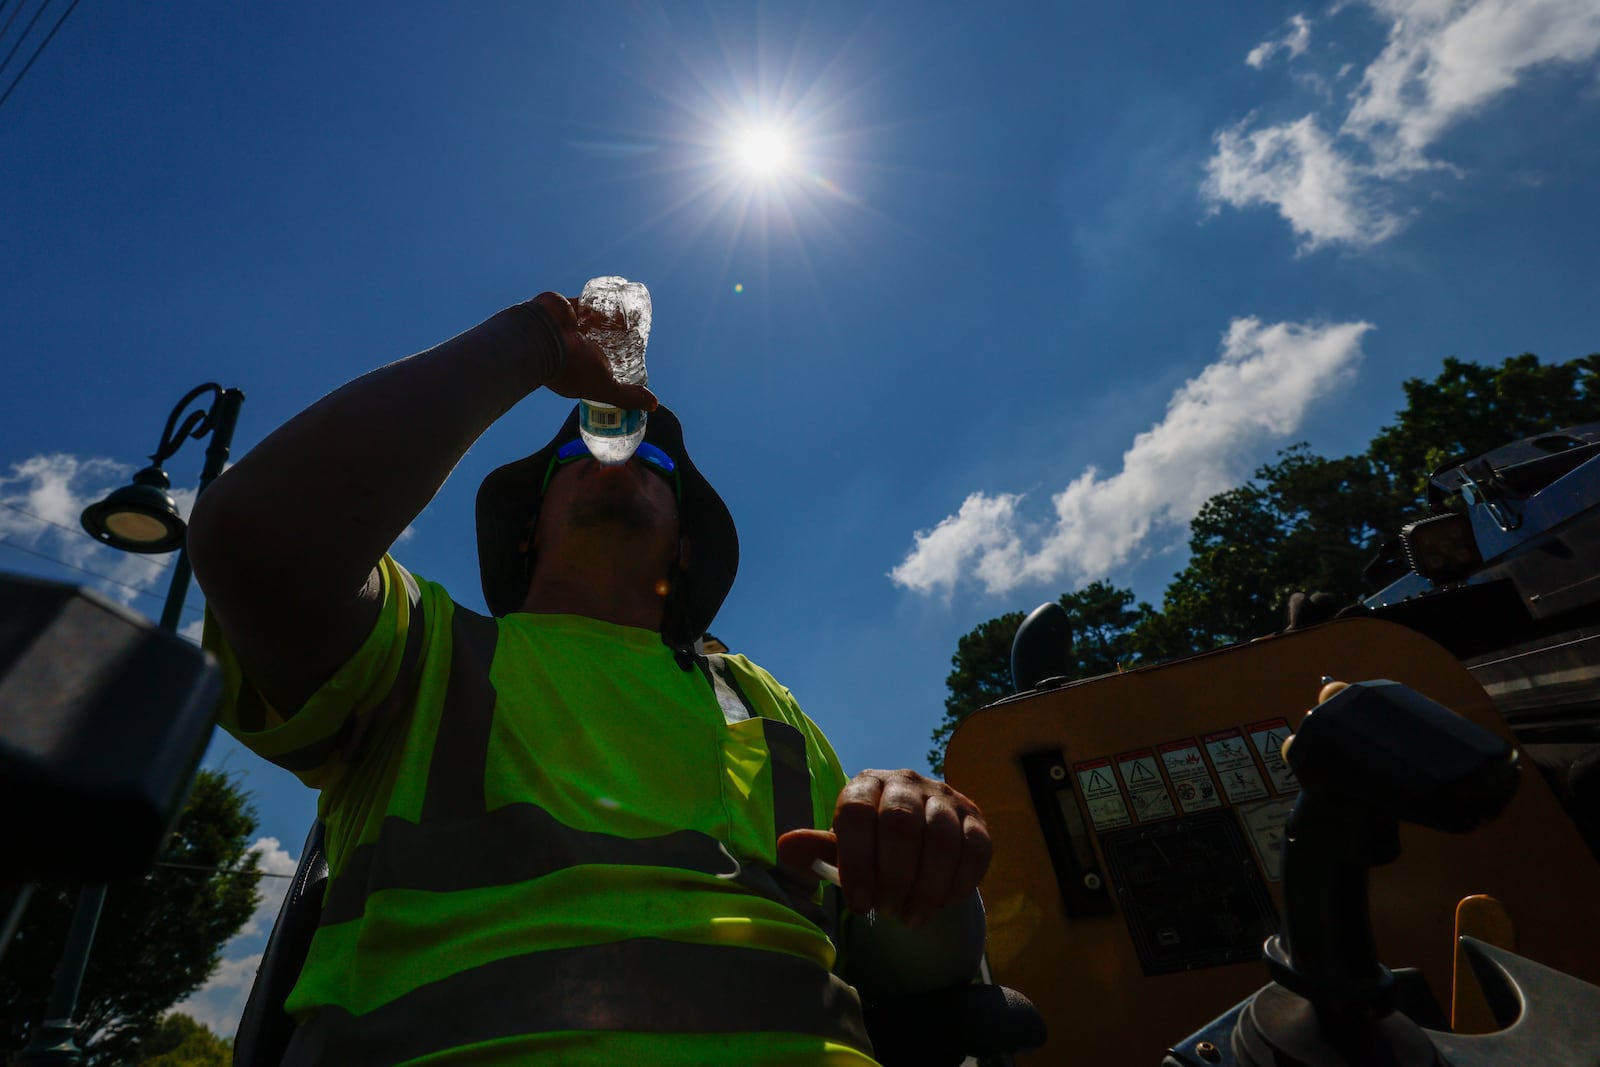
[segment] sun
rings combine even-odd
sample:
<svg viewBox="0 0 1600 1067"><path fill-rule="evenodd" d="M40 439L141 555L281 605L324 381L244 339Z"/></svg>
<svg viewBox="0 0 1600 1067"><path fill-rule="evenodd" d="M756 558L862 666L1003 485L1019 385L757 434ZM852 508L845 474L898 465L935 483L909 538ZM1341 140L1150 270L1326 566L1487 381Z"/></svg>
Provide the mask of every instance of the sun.
<svg viewBox="0 0 1600 1067"><path fill-rule="evenodd" d="M735 155L741 167L748 173L759 176L775 175L785 170L793 158L790 135L774 126L756 126L744 130L738 137L735 144Z"/></svg>

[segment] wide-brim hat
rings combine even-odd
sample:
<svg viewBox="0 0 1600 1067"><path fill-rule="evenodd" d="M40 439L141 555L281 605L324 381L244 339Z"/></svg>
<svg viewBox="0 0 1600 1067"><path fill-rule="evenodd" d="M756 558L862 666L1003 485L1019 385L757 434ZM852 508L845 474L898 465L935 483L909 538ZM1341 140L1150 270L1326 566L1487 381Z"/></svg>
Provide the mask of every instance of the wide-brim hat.
<svg viewBox="0 0 1600 1067"><path fill-rule="evenodd" d="M692 632L681 636L686 643L697 639L710 625L731 588L737 570L739 549L736 527L726 505L692 461L685 446L680 421L664 404L648 414L644 440L666 452L675 462L682 492L679 508L681 529L690 546L688 569L675 580L674 599ZM492 616L500 616L522 609L529 581L521 546L527 527L538 515L551 458L559 447L579 436L576 406L557 433L541 450L492 471L481 483L476 500L476 523L480 574L485 601Z"/></svg>

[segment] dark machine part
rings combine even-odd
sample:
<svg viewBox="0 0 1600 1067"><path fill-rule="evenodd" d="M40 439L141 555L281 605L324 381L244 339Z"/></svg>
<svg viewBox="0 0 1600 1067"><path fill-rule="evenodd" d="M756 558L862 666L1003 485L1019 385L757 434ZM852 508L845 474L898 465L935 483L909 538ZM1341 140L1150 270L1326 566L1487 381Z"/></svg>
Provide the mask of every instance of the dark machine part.
<svg viewBox="0 0 1600 1067"><path fill-rule="evenodd" d="M1232 810L1221 810L1105 833L1100 839L1108 870L1144 973L1153 976L1259 959L1263 939L1277 930L1277 914Z"/></svg>
<svg viewBox="0 0 1600 1067"><path fill-rule="evenodd" d="M0 759L0 809L10 813L0 826L1 884L48 879L104 881L140 874L154 858L178 814L211 734L222 683L219 671L207 652L89 590L59 583L0 574Z"/></svg>
<svg viewBox="0 0 1600 1067"><path fill-rule="evenodd" d="M1011 654L1011 668L1015 690L1020 693L1038 688L1049 679L1071 677L1075 672L1076 664L1073 656L1071 622L1066 612L1059 602L1049 601L1034 609L1021 623L1013 639Z"/></svg>
<svg viewBox="0 0 1600 1067"><path fill-rule="evenodd" d="M1400 980L1376 960L1367 911L1365 870L1398 857L1398 820L1461 833L1498 814L1509 802L1519 774L1514 751L1501 739L1395 682L1372 682L1347 687L1309 713L1285 754L1304 787L1290 820L1285 860L1285 931L1268 940L1264 955L1274 982L1169 1050L1165 1067L1342 1067L1359 1064L1377 1067L1575 1067L1600 1063L1600 989L1469 937L1462 941L1501 1030L1487 1036L1444 1033L1438 1008L1414 981Z"/></svg>
<svg viewBox="0 0 1600 1067"><path fill-rule="evenodd" d="M1441 1064L1447 1067L1593 1067L1600 1062L1600 988L1471 937L1463 937L1463 948L1501 1028L1492 1034L1466 1035L1446 1032L1441 1024L1410 1029L1403 1021L1390 1026L1403 1032L1401 1053L1413 1059L1345 1059L1346 1064L1409 1063ZM1317 1044L1315 1049L1300 1049L1301 1058L1249 1059L1236 1038L1243 1015L1271 991L1275 991L1263 1010L1283 1010L1286 1004L1299 1008L1298 1020L1307 1021L1305 1001L1293 1006L1294 995L1270 985L1174 1047L1163 1061L1163 1067L1242 1067L1257 1062L1312 1065L1339 1064L1313 1026L1301 1032ZM1418 1033L1427 1039L1431 1049L1423 1050L1414 1044ZM1394 1015L1417 1021L1405 1006Z"/></svg>
<svg viewBox="0 0 1600 1067"><path fill-rule="evenodd" d="M1284 855L1284 931L1268 941L1265 956L1275 980L1329 1012L1385 1010L1392 977L1376 958L1368 910L1367 869L1391 862L1399 855L1398 823L1402 821L1456 834L1471 829L1502 811L1513 795L1520 772L1515 749L1507 742L1405 686L1384 680L1348 686L1307 714L1285 754L1303 789L1290 817Z"/></svg>
<svg viewBox="0 0 1600 1067"><path fill-rule="evenodd" d="M1070 769L1060 750L1045 750L1022 757L1021 763L1037 818L1055 871L1065 913L1072 918L1111 914L1113 906L1103 873L1098 865L1089 830L1074 794Z"/></svg>
<svg viewBox="0 0 1600 1067"><path fill-rule="evenodd" d="M1435 515L1410 523L1381 548L1362 575L1376 591L1362 602L1375 616L1417 629L1465 660L1528 644L1560 646L1568 632L1600 621L1600 422L1537 435L1445 464L1429 475L1428 498Z"/></svg>

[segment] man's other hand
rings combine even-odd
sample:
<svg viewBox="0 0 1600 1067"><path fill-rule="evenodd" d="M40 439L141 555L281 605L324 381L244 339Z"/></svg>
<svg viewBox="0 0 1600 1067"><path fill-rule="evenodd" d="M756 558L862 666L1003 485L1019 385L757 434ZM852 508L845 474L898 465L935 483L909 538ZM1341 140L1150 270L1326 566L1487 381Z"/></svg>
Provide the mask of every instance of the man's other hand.
<svg viewBox="0 0 1600 1067"><path fill-rule="evenodd" d="M785 834L778 840L778 859L794 872L815 878L811 863L818 858L838 866L845 902L856 915L875 909L918 927L946 906L968 899L986 873L993 849L984 816L972 801L944 783L905 769L862 771L843 788L836 804L833 831L799 830Z"/></svg>
<svg viewBox="0 0 1600 1067"><path fill-rule="evenodd" d="M559 395L574 399L586 399L629 409L655 410L659 403L653 393L645 386L616 382L609 361L599 347L584 334L585 318L595 316L596 312L555 292L544 292L531 301L542 310L555 331L562 350L559 372L545 386Z"/></svg>

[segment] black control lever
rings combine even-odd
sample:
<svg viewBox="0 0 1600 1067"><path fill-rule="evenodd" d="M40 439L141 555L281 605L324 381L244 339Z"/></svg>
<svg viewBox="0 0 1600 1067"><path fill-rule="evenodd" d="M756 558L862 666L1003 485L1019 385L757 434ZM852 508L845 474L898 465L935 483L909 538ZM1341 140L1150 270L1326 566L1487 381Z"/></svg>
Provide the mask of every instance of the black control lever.
<svg viewBox="0 0 1600 1067"><path fill-rule="evenodd" d="M1395 976L1376 959L1368 913L1366 870L1397 858L1399 820L1450 832L1466 831L1498 814L1509 803L1518 779L1518 758L1509 743L1402 685L1381 680L1342 688L1306 717L1283 755L1301 779L1302 793L1290 818L1285 851L1283 932L1268 941L1264 954L1274 982L1172 1048L1164 1067L1437 1067L1575 1067L1600 1063L1600 1036L1592 1021L1600 1010L1600 989L1467 937L1462 941L1502 1029L1495 1034L1467 1036L1427 1029L1399 1010Z"/></svg>
<svg viewBox="0 0 1600 1067"><path fill-rule="evenodd" d="M1351 1011L1387 1015L1394 976L1377 961L1368 912L1367 869L1392 862L1399 855L1398 822L1403 821L1447 832L1465 832L1497 815L1511 800L1520 770L1515 749L1506 741L1409 688L1388 680L1346 686L1308 714L1283 753L1303 786L1288 823L1284 856L1284 931L1269 940L1264 953L1274 981L1311 1002L1322 1016L1341 1016Z"/></svg>

